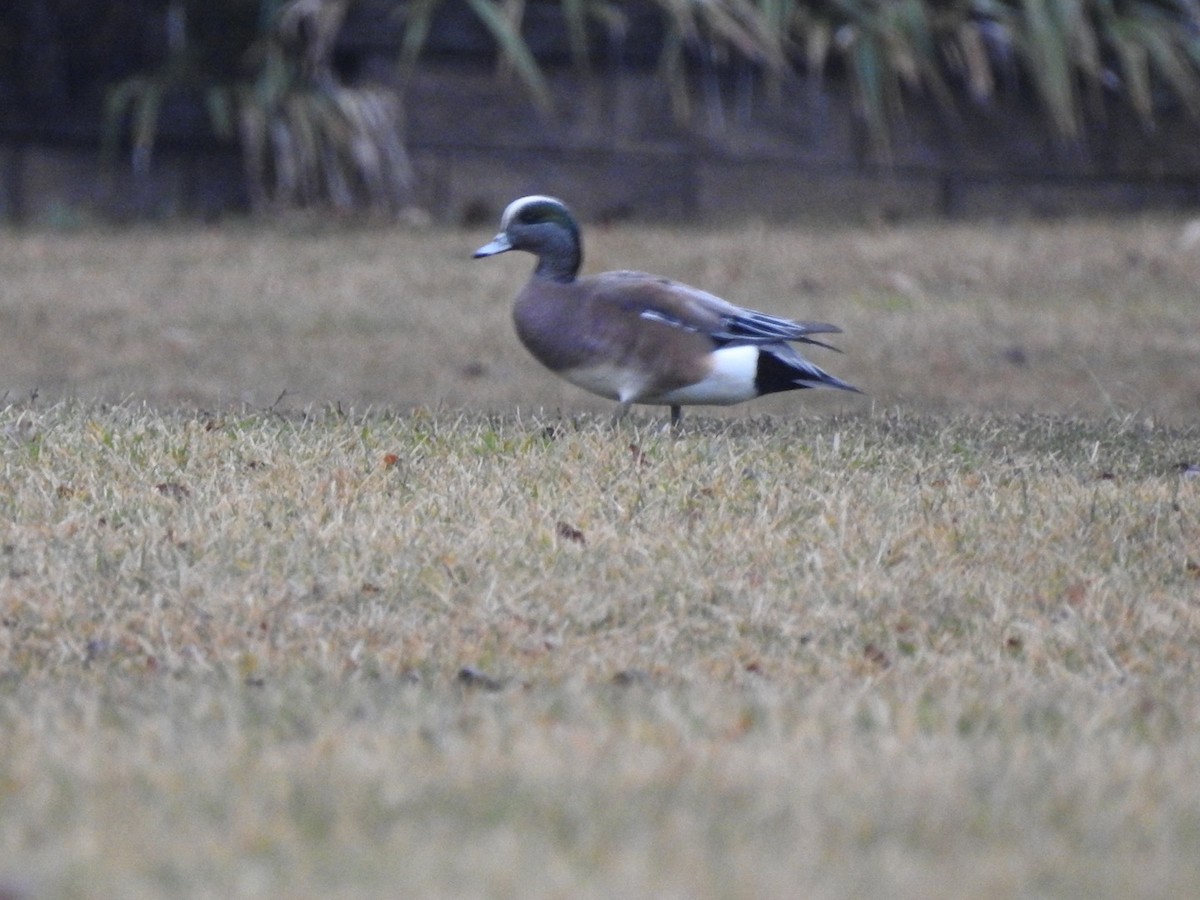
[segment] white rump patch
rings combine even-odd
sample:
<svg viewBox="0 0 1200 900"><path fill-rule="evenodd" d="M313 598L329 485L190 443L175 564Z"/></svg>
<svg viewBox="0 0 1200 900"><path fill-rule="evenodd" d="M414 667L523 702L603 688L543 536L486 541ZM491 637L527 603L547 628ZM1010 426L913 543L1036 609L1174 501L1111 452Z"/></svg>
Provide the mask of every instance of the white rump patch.
<svg viewBox="0 0 1200 900"><path fill-rule="evenodd" d="M760 349L752 344L721 348L710 355L710 373L699 382L663 393L648 391L648 375L632 368L609 364L601 364L562 371L558 373L568 381L594 394L626 403L728 405L755 398L759 395L755 385Z"/></svg>
<svg viewBox="0 0 1200 900"><path fill-rule="evenodd" d="M740 345L719 349L712 354L712 368L708 376L697 383L671 391L654 398L653 402L669 404L692 404L725 405L739 403L759 396L755 385L760 349L753 345Z"/></svg>

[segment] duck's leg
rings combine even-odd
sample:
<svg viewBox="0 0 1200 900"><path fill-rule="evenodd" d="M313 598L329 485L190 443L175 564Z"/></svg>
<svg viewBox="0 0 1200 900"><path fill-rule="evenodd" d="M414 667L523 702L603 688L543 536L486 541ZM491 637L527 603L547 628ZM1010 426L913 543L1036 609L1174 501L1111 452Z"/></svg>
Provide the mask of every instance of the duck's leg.
<svg viewBox="0 0 1200 900"><path fill-rule="evenodd" d="M621 401L618 404L614 412L611 423L613 427L617 426L627 413L631 405L631 402Z"/></svg>
<svg viewBox="0 0 1200 900"><path fill-rule="evenodd" d="M670 404L670 424L672 428L678 428L681 423L682 415L682 410L681 405L675 404Z"/></svg>

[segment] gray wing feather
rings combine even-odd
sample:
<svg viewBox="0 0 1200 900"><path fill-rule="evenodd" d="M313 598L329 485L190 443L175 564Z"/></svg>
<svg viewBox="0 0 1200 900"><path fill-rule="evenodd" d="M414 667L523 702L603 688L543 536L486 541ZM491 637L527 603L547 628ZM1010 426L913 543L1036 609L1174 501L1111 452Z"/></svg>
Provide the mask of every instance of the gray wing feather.
<svg viewBox="0 0 1200 900"><path fill-rule="evenodd" d="M790 320L739 307L711 293L668 279L632 271L616 271L593 277L593 283L621 292L628 303L646 305L637 313L640 317L692 332L706 334L719 344L746 344L761 345L790 341L815 345L837 351L835 347L808 335L841 333L840 327L827 323ZM637 289L636 300L630 292L630 288Z"/></svg>
<svg viewBox="0 0 1200 900"><path fill-rule="evenodd" d="M736 312L719 310L721 327L716 329L696 327L677 317L658 309L646 309L639 314L642 318L665 323L675 327L694 332L704 332L720 344L735 343L764 345L786 341L792 341L815 345L837 351L836 347L822 341L811 338L807 335L823 333L841 333L841 328L828 323L814 322L800 322L733 307Z"/></svg>

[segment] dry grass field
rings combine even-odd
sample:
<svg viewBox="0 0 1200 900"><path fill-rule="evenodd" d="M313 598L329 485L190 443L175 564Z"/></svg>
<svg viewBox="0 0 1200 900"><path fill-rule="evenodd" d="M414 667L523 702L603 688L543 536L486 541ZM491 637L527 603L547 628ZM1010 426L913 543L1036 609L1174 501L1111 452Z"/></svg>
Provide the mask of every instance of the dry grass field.
<svg viewBox="0 0 1200 900"><path fill-rule="evenodd" d="M607 405L555 381L524 356L508 324L508 301L527 275L530 259L468 260L489 233L256 229L0 234L0 780L0 897L688 897L1200 897L1200 244L1183 221L831 230L590 228L588 269L638 266L682 278L750 306L843 324L842 354L813 356L869 395L798 393L723 412L693 409L675 436L651 408L610 429Z"/></svg>

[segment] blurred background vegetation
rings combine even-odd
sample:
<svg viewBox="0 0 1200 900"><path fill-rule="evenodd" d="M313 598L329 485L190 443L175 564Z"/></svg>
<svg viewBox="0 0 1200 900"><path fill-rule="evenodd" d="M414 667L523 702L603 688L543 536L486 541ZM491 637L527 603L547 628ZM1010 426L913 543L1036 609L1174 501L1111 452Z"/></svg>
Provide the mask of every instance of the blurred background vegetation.
<svg viewBox="0 0 1200 900"><path fill-rule="evenodd" d="M785 86L801 82L815 91L835 83L862 135L863 154L884 165L892 159L893 136L915 110L951 121L968 111L1003 106L1033 111L1032 125L1054 146L1069 147L1090 127L1116 116L1129 116L1151 138L1162 120L1200 122L1200 0L122 0L11 0L0 7L0 131L8 141L29 141L52 131L60 141L95 142L110 165L130 165L135 175L151 171L159 144L201 140L237 148L248 202L258 210L319 204L339 209L401 209L412 200L414 173L406 152L405 111L414 75L431 63L490 67L503 97L518 95L548 129L573 113L591 87L630 70L649 75L675 125L685 130L701 120L708 136L736 130L738 105L789 102ZM570 90L555 92L550 82L567 76Z"/></svg>

